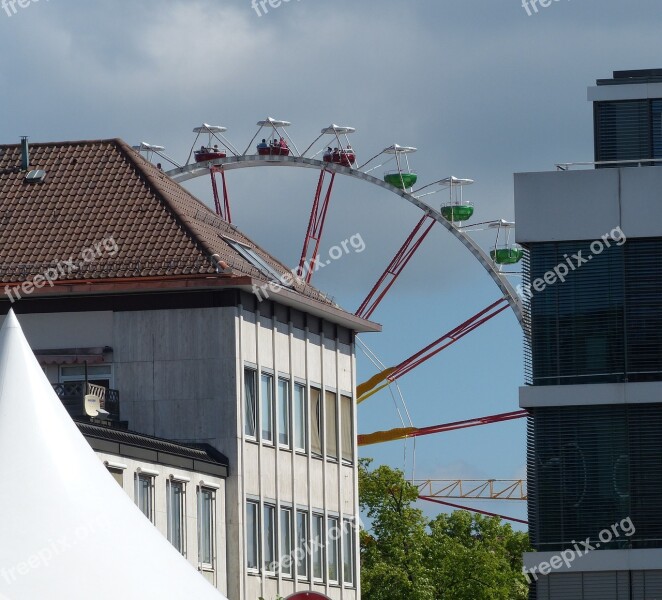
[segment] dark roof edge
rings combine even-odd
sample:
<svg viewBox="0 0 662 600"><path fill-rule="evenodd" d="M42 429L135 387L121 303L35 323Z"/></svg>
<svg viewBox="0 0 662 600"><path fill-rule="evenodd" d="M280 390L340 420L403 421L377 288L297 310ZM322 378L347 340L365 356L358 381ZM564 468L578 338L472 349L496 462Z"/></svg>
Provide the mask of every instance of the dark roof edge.
<svg viewBox="0 0 662 600"><path fill-rule="evenodd" d="M207 443L193 443L187 444L136 432L117 429L82 421L74 420L80 432L86 437L115 442L130 446L167 453L229 468L229 461L226 456Z"/></svg>

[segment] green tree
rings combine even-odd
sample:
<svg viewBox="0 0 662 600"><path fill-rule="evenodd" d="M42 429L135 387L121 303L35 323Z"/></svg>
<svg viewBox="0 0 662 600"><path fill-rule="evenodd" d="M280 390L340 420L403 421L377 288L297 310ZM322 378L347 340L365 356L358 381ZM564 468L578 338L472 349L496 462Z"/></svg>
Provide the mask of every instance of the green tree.
<svg viewBox="0 0 662 600"><path fill-rule="evenodd" d="M522 571L522 553L529 549L528 534L517 532L497 518L484 517L463 511L440 515L430 521L414 505L418 495L418 489L406 481L402 472L383 465L370 471L370 460L362 460L359 469L360 505L371 522L370 531L361 531L362 600L526 600L528 590Z"/></svg>
<svg viewBox="0 0 662 600"><path fill-rule="evenodd" d="M383 465L373 471L369 470L370 460L365 459L360 462L359 468L360 506L372 523L371 532L361 531L361 576L362 598L368 600L434 600L434 589L430 571L426 564L429 539L427 521L420 510L412 507L418 495L417 488L406 481L402 472Z"/></svg>

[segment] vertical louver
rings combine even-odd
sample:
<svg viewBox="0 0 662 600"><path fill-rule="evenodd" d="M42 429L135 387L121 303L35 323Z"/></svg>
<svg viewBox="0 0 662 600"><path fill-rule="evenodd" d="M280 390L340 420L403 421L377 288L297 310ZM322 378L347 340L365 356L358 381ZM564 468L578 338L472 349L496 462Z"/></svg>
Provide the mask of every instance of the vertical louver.
<svg viewBox="0 0 662 600"><path fill-rule="evenodd" d="M531 290L529 299L525 304L526 321L529 325L531 334L525 341L525 374L528 385L554 385L592 383L609 383L662 380L662 238L631 239L621 246L613 244L598 254L591 250L591 242L550 242L530 244L524 260L524 281ZM546 273L552 273L559 264L575 265L564 281L548 284L539 292L532 287L537 278L543 281ZM582 259L592 258L579 266L577 257L581 253Z"/></svg>
<svg viewBox="0 0 662 600"><path fill-rule="evenodd" d="M652 142L651 137L650 104L649 100L631 100L631 101L597 102L594 109L595 129L595 161L635 160L651 158Z"/></svg>
<svg viewBox="0 0 662 600"><path fill-rule="evenodd" d="M600 549L646 548L662 548L662 513L659 509L662 490L662 403L647 404L555 407L530 409L527 437L530 536L533 546L540 551L558 551L572 547L575 541L591 539L598 543L601 532L610 530L613 525L619 524L619 535L604 536Z"/></svg>

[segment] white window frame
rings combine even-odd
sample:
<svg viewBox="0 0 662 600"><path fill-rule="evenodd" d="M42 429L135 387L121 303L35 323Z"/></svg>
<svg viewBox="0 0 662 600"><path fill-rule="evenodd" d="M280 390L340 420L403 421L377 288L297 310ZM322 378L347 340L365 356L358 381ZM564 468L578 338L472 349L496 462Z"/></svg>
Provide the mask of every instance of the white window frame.
<svg viewBox="0 0 662 600"><path fill-rule="evenodd" d="M183 556L187 557L187 527L186 508L187 490L186 481L171 476L166 482L166 501L167 523L167 539ZM173 503L173 486L181 487L179 514L180 522L179 535L181 543L181 548L173 543L173 524L174 520Z"/></svg>
<svg viewBox="0 0 662 600"><path fill-rule="evenodd" d="M308 511L297 509L296 512L296 549L303 552L301 560L296 560L297 579L305 581L310 581L311 560L309 539L310 541L310 515ZM305 566L305 573L301 574L299 567L300 562ZM300 527L299 517L303 515L303 527ZM299 556L298 551L296 556Z"/></svg>
<svg viewBox="0 0 662 600"><path fill-rule="evenodd" d="M264 444L272 446L275 445L275 437L276 433L275 429L274 390L274 375L263 371L260 375L259 408L259 415L260 439ZM268 388L269 392L269 404L268 402L270 417L270 429L271 439L267 439L264 434L265 432L264 426L265 422L265 404L266 400L264 396L264 381L265 377L269 379L270 384Z"/></svg>
<svg viewBox="0 0 662 600"><path fill-rule="evenodd" d="M278 425L278 443L279 447L288 450L292 448L292 388L290 380L284 377L278 377L276 388L276 410L277 416L276 420ZM281 431L282 408L286 409L285 422L287 429L287 439L284 441L281 440L281 436L284 432ZM282 388L286 390L287 396L285 403L283 405L283 399L281 395ZM282 387L284 383L284 388Z"/></svg>
<svg viewBox="0 0 662 600"><path fill-rule="evenodd" d="M276 575L276 570L271 569L273 563L277 562L278 528L278 512L275 504L267 503L263 503L262 508L262 552L263 558L262 563L263 571L267 574L272 575ZM267 510L271 515L272 530L270 536L267 530Z"/></svg>
<svg viewBox="0 0 662 600"><path fill-rule="evenodd" d="M197 515L198 545L198 565L201 570L210 571L215 571L216 551L216 537L215 533L216 517L216 490L210 487L201 485L197 487ZM203 520L203 503L208 494L210 500L209 521L209 548L211 556L211 562L206 562L202 560L203 551L203 538L202 534Z"/></svg>
<svg viewBox="0 0 662 600"><path fill-rule="evenodd" d="M295 382L293 388L292 402L293 428L293 446L296 452L303 453L307 453L309 436L308 433L308 396L307 389L305 384ZM302 424L302 428L301 433L303 437L303 445L299 445L299 425ZM298 390L301 394L302 404L299 404ZM304 413L298 419L300 410Z"/></svg>
<svg viewBox="0 0 662 600"><path fill-rule="evenodd" d="M355 519L344 518L343 523L342 550L342 574L343 586L353 588L356 586L356 550ZM348 563L350 567L350 579L348 579L345 567Z"/></svg>
<svg viewBox="0 0 662 600"><path fill-rule="evenodd" d="M352 465L355 461L355 446L354 419L355 403L353 398L348 394L340 394L339 410L340 414L340 445L339 454L344 464ZM350 458L345 457L345 443L348 438L349 444ZM345 414L343 408L348 405L349 414Z"/></svg>
<svg viewBox="0 0 662 600"><path fill-rule="evenodd" d="M259 428L261 427L261 423L259 419L259 384L257 370L251 367L246 366L244 369L244 387L243 391L244 401L244 434L246 438L253 441L257 441ZM253 434L248 433L247 429L249 421L249 417L247 408L248 404L247 382L247 376L249 372L253 382Z"/></svg>
<svg viewBox="0 0 662 600"><path fill-rule="evenodd" d="M155 474L140 470L135 473L134 480L134 499L136 504L146 517L154 524L155 510ZM145 481L149 482L149 486L146 488L148 493L147 506L149 513L148 515L143 511L141 506L142 502L142 496L144 489L140 484L141 481Z"/></svg>
<svg viewBox="0 0 662 600"><path fill-rule="evenodd" d="M309 442L311 449L312 457L323 459L325 450L324 446L325 440L324 397L324 393L318 386L311 386L308 396L308 404L310 412L310 435ZM319 452L314 449L313 439L319 438ZM318 402L316 407L312 407L313 398L318 393Z"/></svg>
<svg viewBox="0 0 662 600"><path fill-rule="evenodd" d="M290 579L294 578L294 566L293 553L294 549L293 542L293 507L281 506L279 512L279 526L278 537L279 543L277 560L279 565L279 571L283 578ZM287 532L289 547L285 547L284 534ZM283 518L287 515L286 519Z"/></svg>
<svg viewBox="0 0 662 600"><path fill-rule="evenodd" d="M339 537L332 535L334 528L336 532L340 531L339 527L340 523L339 517L330 515L326 521L326 536L327 574L329 583L340 584L342 579L340 556L340 548L342 541L342 535ZM335 560L335 565L336 577L332 579L332 560Z"/></svg>
<svg viewBox="0 0 662 600"><path fill-rule="evenodd" d="M311 537L313 549L311 560L311 575L312 581L321 582L325 581L326 569L326 554L325 550L326 538L326 522L324 514L320 513L311 513ZM315 575L315 570L318 562L321 569L321 576ZM319 529L320 539L316 539L316 524L321 524Z"/></svg>
<svg viewBox="0 0 662 600"><path fill-rule="evenodd" d="M326 389L323 395L324 399L324 413L325 417L324 421L325 437L326 442L325 447L326 458L330 461L335 462L339 461L340 451L339 453L338 416L339 409L338 394L334 391ZM332 452L335 448L335 454ZM329 413L333 410L333 414Z"/></svg>
<svg viewBox="0 0 662 600"><path fill-rule="evenodd" d="M261 522L260 505L259 500L249 500L246 501L246 537L247 541L246 546L246 559L247 571L250 573L259 573L261 564ZM256 554L254 567L249 566L248 547L248 540L252 533L254 540ZM254 511L254 531L252 532L248 530L248 506L250 505Z"/></svg>

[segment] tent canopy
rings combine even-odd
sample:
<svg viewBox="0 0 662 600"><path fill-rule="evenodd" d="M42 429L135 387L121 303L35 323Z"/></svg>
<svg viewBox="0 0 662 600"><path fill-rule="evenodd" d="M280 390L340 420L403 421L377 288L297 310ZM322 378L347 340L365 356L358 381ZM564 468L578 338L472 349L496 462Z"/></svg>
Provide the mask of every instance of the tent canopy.
<svg viewBox="0 0 662 600"><path fill-rule="evenodd" d="M223 600L223 596L208 583L172 546L145 517L112 478L80 433L57 397L29 347L14 313L10 311L0 331L0 478L3 488L0 498L0 600L94 600L172 599Z"/></svg>

